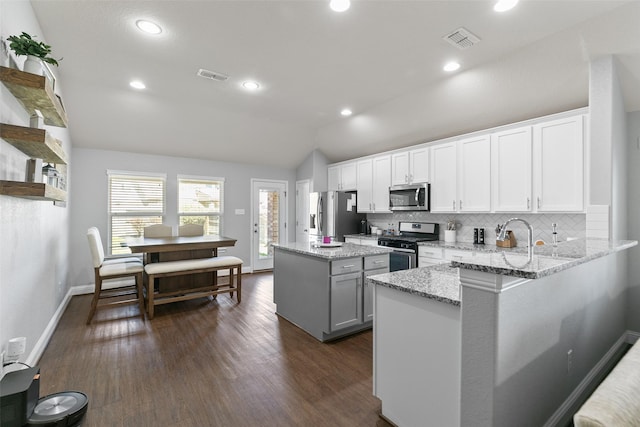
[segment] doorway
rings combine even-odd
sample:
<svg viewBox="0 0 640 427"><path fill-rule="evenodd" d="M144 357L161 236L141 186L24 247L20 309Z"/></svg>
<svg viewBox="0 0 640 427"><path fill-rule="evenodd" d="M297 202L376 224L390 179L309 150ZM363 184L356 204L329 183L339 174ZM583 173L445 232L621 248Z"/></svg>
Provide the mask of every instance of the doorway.
<svg viewBox="0 0 640 427"><path fill-rule="evenodd" d="M253 228L252 239L252 267L253 271L273 269L273 250L272 243L287 243L287 237L287 181L265 180L252 179L252 224Z"/></svg>

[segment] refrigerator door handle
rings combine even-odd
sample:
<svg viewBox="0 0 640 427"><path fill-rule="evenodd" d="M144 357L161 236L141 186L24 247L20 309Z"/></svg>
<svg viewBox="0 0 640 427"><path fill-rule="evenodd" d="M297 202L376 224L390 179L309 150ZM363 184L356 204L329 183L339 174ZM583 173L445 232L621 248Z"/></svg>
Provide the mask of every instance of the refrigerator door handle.
<svg viewBox="0 0 640 427"><path fill-rule="evenodd" d="M318 226L319 234L323 236L323 232L322 225L324 220L323 215L324 217L322 210L322 196L320 196L319 195L317 204L318 220Z"/></svg>

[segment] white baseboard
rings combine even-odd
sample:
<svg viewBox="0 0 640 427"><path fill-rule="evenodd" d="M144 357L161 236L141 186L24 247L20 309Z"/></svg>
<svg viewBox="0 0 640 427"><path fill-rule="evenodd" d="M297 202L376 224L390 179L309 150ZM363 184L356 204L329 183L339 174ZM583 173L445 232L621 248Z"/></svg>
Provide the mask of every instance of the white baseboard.
<svg viewBox="0 0 640 427"><path fill-rule="evenodd" d="M34 347L27 358L25 363L31 366L35 366L39 361L47 346L57 326L73 295L77 295L76 290L77 287L70 287L65 296L53 315ZM93 286L91 286L92 292L93 290Z"/></svg>
<svg viewBox="0 0 640 427"><path fill-rule="evenodd" d="M592 387L594 381L603 375L603 374L611 365L614 359L622 350L626 344L633 344L640 337L640 333L632 331L626 331L613 345L594 367L588 373L569 396L543 426L548 427L565 426L573 417L572 413L576 410L575 406L586 397L585 392Z"/></svg>

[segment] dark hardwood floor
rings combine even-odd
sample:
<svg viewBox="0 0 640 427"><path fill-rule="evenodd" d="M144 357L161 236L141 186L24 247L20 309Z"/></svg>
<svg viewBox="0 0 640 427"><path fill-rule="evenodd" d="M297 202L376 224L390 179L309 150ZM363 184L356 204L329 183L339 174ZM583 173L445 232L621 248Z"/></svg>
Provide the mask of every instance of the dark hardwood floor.
<svg viewBox="0 0 640 427"><path fill-rule="evenodd" d="M368 331L335 342L323 344L275 314L271 272L243 276L242 303L238 305L226 295L220 295L216 300L200 299L158 306L154 320L141 321L136 306L99 310L90 326L85 323L90 304L90 295L73 297L39 364L41 371L41 395L68 390L82 391L89 396L89 408L82 427L133 426L383 426L390 426L378 416L381 401L372 396L372 332Z"/></svg>

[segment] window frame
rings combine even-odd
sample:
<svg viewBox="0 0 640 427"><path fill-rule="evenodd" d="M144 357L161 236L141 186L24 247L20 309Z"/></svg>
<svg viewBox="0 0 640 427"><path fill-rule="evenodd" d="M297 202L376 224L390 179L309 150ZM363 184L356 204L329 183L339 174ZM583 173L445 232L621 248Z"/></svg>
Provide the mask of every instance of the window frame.
<svg viewBox="0 0 640 427"><path fill-rule="evenodd" d="M176 178L176 214L178 226L180 226L182 217L196 217L200 216L209 217L218 217L218 234L223 236L224 224L224 211L225 205L224 201L225 195L225 178L223 177L204 176L194 175L178 174ZM181 181L199 181L215 183L219 183L220 187L219 212L203 212L185 213L180 210L180 199Z"/></svg>
<svg viewBox="0 0 640 427"><path fill-rule="evenodd" d="M163 173L144 172L136 171L110 170L106 170L107 180L107 210L108 222L107 226L108 230L107 236L108 254L113 256L112 227L114 217L161 217L162 224L166 215L167 197L167 175ZM112 212L112 195L111 178L123 178L156 180L162 182L162 204L161 211L153 212L140 211L138 212L116 213Z"/></svg>

